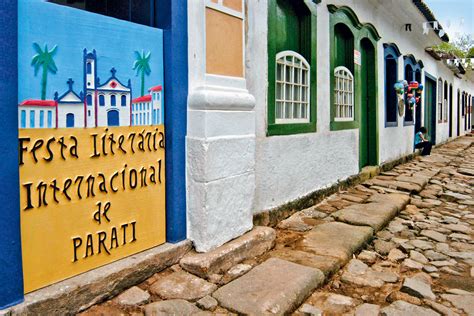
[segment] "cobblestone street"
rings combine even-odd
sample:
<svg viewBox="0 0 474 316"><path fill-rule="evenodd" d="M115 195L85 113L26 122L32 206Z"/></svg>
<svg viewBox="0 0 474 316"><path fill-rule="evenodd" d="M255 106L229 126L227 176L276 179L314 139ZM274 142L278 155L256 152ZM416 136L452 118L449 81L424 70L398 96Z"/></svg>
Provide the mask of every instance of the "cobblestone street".
<svg viewBox="0 0 474 316"><path fill-rule="evenodd" d="M275 229L268 227L257 227L245 235L207 254L188 253L180 262L110 300L94 306L81 315L223 315L235 313L242 314L347 315L474 315L474 192L474 137L466 136L435 148L431 156L424 157L418 156L407 163L397 166L345 191L340 191L312 207L296 213L280 223Z"/></svg>

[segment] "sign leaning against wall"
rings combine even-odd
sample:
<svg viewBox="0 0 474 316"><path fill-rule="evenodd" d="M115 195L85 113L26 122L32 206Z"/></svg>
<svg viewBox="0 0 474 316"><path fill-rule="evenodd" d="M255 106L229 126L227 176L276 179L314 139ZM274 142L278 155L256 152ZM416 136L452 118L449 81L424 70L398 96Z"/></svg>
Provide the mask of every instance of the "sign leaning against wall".
<svg viewBox="0 0 474 316"><path fill-rule="evenodd" d="M165 158L163 84L163 43L161 30L39 0L19 0L19 85L18 105L19 132L20 204L24 281L26 293L158 245L165 242Z"/></svg>

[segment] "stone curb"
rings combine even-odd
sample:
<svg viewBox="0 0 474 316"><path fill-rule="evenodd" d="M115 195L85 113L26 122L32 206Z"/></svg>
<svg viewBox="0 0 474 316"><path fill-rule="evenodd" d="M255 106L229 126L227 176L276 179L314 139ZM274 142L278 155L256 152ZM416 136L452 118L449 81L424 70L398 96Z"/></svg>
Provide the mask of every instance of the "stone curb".
<svg viewBox="0 0 474 316"><path fill-rule="evenodd" d="M262 255L272 249L275 243L276 233L273 228L261 226L257 226L245 234L215 249L205 253L190 253L180 260L180 266L187 271L200 277L208 279L210 275L224 272L246 259Z"/></svg>
<svg viewBox="0 0 474 316"><path fill-rule="evenodd" d="M419 156L419 153L413 153L391 161L384 163L379 166L374 166L374 170L363 170L358 174L351 176L328 187L317 190L307 195L278 207L268 210L263 211L254 215L253 220L254 226L266 226L275 227L280 222L297 212L315 205L317 204L329 196L341 190L343 190L361 183L383 172L389 171L398 165L406 163Z"/></svg>

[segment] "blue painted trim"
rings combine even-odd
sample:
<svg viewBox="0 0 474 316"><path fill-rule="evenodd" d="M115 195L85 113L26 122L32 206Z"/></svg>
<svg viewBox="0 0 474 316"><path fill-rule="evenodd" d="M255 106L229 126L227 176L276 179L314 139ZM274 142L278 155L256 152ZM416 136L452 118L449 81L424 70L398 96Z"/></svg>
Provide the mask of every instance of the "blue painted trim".
<svg viewBox="0 0 474 316"><path fill-rule="evenodd" d="M395 43L384 43L383 46L385 50L385 52L391 52L394 56L399 57L401 56L401 53L398 47Z"/></svg>
<svg viewBox="0 0 474 316"><path fill-rule="evenodd" d="M186 186L185 145L187 118L188 72L188 58L187 11L187 0L157 0L156 11L156 25L163 29L164 65L164 85L167 89L164 94L165 120L166 157L166 205L167 209L166 218L166 231L167 241L173 243L186 239ZM168 111L165 109L173 109Z"/></svg>
<svg viewBox="0 0 474 316"><path fill-rule="evenodd" d="M2 140L0 144L0 153L2 160L0 167L0 183L5 184L0 187L0 202L2 206L0 214L0 281L0 310L22 302L24 297L22 263L20 221L19 188L18 141L18 85L18 36L17 32L18 18L17 0L3 0L0 9L0 21L3 29L0 35L0 81L0 99L2 103L2 114L0 118L0 125L2 129Z"/></svg>
<svg viewBox="0 0 474 316"><path fill-rule="evenodd" d="M104 91L108 89L101 89L102 87L107 86L110 81L114 80L118 82L121 85L127 88L131 88L129 86L122 83L119 79L115 77L115 75L111 77L103 84L102 84L96 88L99 89L104 90ZM128 91L126 90L109 90L112 91ZM130 84L130 80L129 79L128 84Z"/></svg>
<svg viewBox="0 0 474 316"><path fill-rule="evenodd" d="M404 79L408 81L408 82L416 80L416 72L419 71L421 76L422 68L423 70L424 66L423 62L420 60L417 61L415 57L411 54L410 54L403 56L404 60ZM410 121L405 121L407 109L405 107L405 115L403 125L406 126L410 126L415 124L415 117L413 117L413 110L412 113L412 120ZM412 69L412 77L410 80L406 79L406 65L410 65Z"/></svg>
<svg viewBox="0 0 474 316"><path fill-rule="evenodd" d="M391 59L395 60L396 64L396 73L395 77L398 81L398 64L399 58L401 54L398 48L395 44L391 43L383 43L384 51L384 83L385 97L384 101L385 113L385 128L390 127L398 127L398 119L399 113L397 104L395 102L395 113L396 113L394 122L387 122L387 96L386 92L387 82L386 78L387 64L387 59Z"/></svg>

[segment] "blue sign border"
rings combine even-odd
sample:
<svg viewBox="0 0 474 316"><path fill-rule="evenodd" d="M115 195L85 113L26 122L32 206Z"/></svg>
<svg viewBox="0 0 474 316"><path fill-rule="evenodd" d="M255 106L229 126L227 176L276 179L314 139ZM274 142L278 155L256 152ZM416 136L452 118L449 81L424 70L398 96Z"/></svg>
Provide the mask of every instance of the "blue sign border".
<svg viewBox="0 0 474 316"><path fill-rule="evenodd" d="M1 205L0 218L0 294L0 310L22 302L24 298L21 247L19 193L18 142L18 113L17 109L18 91L18 15L17 0L4 0L0 9L0 20L3 26L0 37L0 97L3 107L0 123L3 135L0 145L0 153L2 161L0 165L0 201ZM166 167L167 241L173 243L186 239L186 200L185 143L187 119L188 71L187 0L158 0L157 25L164 30L164 83L166 87L165 102L170 110L166 113L165 126L171 127L166 129Z"/></svg>

